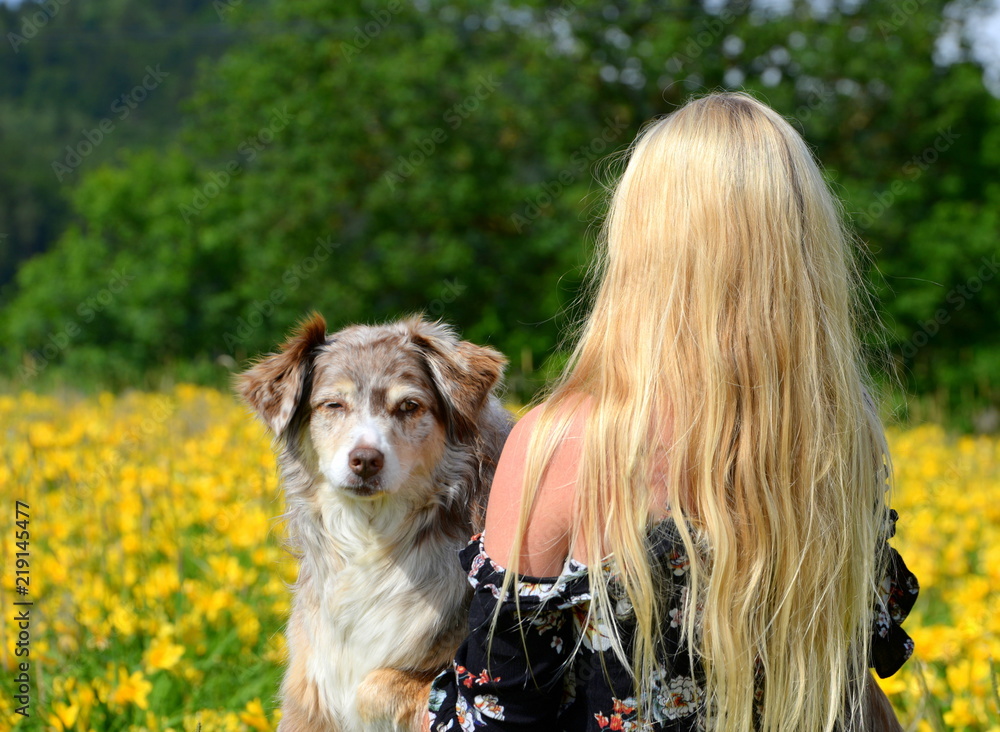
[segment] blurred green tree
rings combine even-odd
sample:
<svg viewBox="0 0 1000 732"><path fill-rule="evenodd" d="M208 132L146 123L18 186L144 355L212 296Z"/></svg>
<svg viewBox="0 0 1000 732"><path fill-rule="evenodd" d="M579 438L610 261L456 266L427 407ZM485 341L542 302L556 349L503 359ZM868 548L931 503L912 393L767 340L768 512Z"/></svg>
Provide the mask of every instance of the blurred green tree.
<svg viewBox="0 0 1000 732"><path fill-rule="evenodd" d="M270 348L298 318L316 307L336 326L420 311L455 322L470 339L496 344L513 359L512 382L522 396L537 383L539 364L552 357L567 306L578 291L593 229L601 215L605 181L643 121L669 112L691 95L722 88L746 88L794 120L816 152L874 259L871 276L903 371L912 389L996 401L1000 354L996 273L1000 103L984 86L981 69L970 61L936 63L934 45L944 30L943 0L928 0L909 15L893 0L818 6L796 1L788 12L766 11L733 1L707 13L700 3L539 2L489 8L475 2L288 0L263 6L225 5L225 22L267 30L202 71L186 129L176 141L85 175L73 203L79 221L50 253L25 265L0 323L5 351L23 370L47 356L41 350L117 272L133 278L63 349L49 344L53 363L132 375L178 361L234 363Z"/></svg>
<svg viewBox="0 0 1000 732"><path fill-rule="evenodd" d="M0 161L0 288L10 283L20 262L49 248L69 222L68 192L83 174L112 159L117 150L133 146L153 146L178 131L180 102L190 95L199 60L216 56L241 35L222 22L214 9L196 0L124 0L112 3L79 3L62 0L30 1L14 5L0 4ZM141 88L147 65L167 74L154 88Z"/></svg>

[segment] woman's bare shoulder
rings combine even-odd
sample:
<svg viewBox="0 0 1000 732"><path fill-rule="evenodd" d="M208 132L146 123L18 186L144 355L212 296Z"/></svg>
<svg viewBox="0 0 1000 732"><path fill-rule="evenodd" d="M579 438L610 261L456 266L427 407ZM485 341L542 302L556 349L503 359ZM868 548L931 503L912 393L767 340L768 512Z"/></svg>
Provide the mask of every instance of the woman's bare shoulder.
<svg viewBox="0 0 1000 732"><path fill-rule="evenodd" d="M521 574L548 576L558 574L562 568L569 551L568 543L578 466L582 452L582 436L590 402L582 398L569 407L574 412L564 439L560 441L539 485L522 543L518 567ZM507 563L516 535L520 510L528 448L540 416L547 405L542 404L529 411L515 426L503 450L492 486L487 511L484 543L487 553L500 564Z"/></svg>

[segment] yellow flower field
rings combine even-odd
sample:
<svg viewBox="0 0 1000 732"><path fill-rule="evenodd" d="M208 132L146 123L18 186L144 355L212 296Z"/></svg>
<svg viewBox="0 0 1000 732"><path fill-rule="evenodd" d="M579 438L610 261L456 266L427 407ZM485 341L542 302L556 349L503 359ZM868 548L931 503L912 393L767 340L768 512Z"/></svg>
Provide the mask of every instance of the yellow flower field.
<svg viewBox="0 0 1000 732"><path fill-rule="evenodd" d="M0 660L0 729L107 730L272 730L280 717L275 701L285 649L281 629L289 607L288 583L295 577L294 561L281 547L280 503L275 466L267 437L230 395L193 386L180 386L168 393L134 393L118 397L0 396L0 479L5 517L0 523L3 615ZM922 583L921 596L905 627L916 641L916 657L900 674L882 682L904 720L918 730L1000 730L997 689L1000 650L1000 439L949 436L934 426L890 433L899 486L893 504L900 514L895 545ZM28 675L28 718L17 715L20 673ZM17 613L27 612L26 631L18 626Z"/></svg>

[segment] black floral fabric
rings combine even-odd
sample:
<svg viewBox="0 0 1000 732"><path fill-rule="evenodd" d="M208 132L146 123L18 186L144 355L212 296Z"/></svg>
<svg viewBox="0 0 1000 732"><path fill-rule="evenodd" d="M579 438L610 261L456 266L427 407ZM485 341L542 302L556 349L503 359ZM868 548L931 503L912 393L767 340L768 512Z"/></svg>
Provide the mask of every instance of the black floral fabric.
<svg viewBox="0 0 1000 732"><path fill-rule="evenodd" d="M569 559L558 577L519 576L508 593L502 595L505 570L484 551L482 535L475 536L460 556L474 590L469 616L469 634L456 653L454 663L433 681L429 706L432 732L545 730L564 731L638 730L638 707L631 675L612 649L609 624L591 613L589 567ZM689 563L676 527L669 518L653 527L650 547L668 595L662 659L651 680L651 731L699 730L704 678L697 658L692 659L680 637ZM872 665L880 676L892 675L913 652L913 643L900 626L916 599L918 584L897 553L890 548L890 563L873 619ZM611 582L609 593L616 605L616 621L625 650L632 646L629 601L619 594L605 564L600 581ZM499 604L498 622L490 645L490 630Z"/></svg>
<svg viewBox="0 0 1000 732"><path fill-rule="evenodd" d="M913 641L900 625L908 615L916 601L919 591L917 579L908 569L899 553L893 547L888 547L888 567L880 587L879 601L875 610L874 629L872 640L870 664L882 679L893 675L912 654L914 649ZM894 536L898 513L890 509L886 534L888 539Z"/></svg>

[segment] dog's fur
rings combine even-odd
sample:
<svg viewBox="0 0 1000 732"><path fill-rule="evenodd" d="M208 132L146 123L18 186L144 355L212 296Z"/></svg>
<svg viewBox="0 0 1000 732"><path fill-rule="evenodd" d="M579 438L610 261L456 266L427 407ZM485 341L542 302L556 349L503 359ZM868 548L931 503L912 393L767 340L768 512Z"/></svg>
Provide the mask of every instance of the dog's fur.
<svg viewBox="0 0 1000 732"><path fill-rule="evenodd" d="M512 419L492 394L506 363L498 351L459 341L448 327L414 318L383 326L353 326L328 337L324 319L315 313L281 347L239 377L236 389L276 437L286 498L289 539L300 560L288 630L289 664L283 683L281 732L347 732L418 729L427 703L429 680L449 663L466 630L469 587L458 561L458 550L482 527L488 488Z"/></svg>

